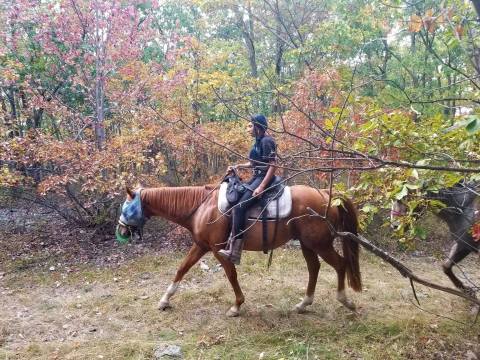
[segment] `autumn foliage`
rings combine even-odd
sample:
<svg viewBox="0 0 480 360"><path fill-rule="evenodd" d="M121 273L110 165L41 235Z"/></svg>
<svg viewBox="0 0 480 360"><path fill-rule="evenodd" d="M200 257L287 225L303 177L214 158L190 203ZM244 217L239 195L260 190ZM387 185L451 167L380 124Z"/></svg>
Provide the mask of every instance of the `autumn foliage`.
<svg viewBox="0 0 480 360"><path fill-rule="evenodd" d="M361 204L367 219L407 184L440 186L455 183L466 173L437 172L424 166L474 168L478 158L480 119L477 114L480 62L476 30L466 21L474 12L462 2L393 9L346 1L332 3L317 1L295 3L280 1L275 7L264 1L230 2L132 0L128 1L64 0L49 3L36 0L0 1L0 188L4 191L54 208L72 221L85 226L99 225L113 219L125 185L187 185L218 182L228 164L244 161L251 142L244 129L246 120L254 113L266 113L279 146L279 163L292 182L301 182L316 186L330 186L332 180L339 190L350 191Z"/></svg>

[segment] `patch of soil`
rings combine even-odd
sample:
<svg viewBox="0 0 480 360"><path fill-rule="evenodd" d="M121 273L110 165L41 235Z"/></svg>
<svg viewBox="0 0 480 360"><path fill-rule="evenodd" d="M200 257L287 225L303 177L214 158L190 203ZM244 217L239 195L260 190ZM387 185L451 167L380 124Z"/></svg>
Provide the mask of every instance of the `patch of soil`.
<svg viewBox="0 0 480 360"><path fill-rule="evenodd" d="M101 267L115 266L127 260L146 253L183 251L191 246L192 242L190 235L186 230L173 224L157 219L153 219L146 224L143 239L135 238L127 245L120 245L115 241L114 228L99 231L98 229L79 228L68 223L56 213L34 206L22 206L13 208L0 208L0 261L2 268L8 263L13 268L0 270L2 272L9 270L19 270L35 267L50 267L59 264L66 267L89 263Z"/></svg>

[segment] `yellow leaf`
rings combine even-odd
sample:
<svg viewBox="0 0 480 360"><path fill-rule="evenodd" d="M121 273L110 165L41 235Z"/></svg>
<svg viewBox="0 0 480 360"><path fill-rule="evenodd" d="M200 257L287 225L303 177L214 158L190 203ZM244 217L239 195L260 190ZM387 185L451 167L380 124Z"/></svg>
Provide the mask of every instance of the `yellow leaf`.
<svg viewBox="0 0 480 360"><path fill-rule="evenodd" d="M416 15L412 15L410 20L409 29L410 32L418 32L421 30L422 26L422 20L420 16Z"/></svg>

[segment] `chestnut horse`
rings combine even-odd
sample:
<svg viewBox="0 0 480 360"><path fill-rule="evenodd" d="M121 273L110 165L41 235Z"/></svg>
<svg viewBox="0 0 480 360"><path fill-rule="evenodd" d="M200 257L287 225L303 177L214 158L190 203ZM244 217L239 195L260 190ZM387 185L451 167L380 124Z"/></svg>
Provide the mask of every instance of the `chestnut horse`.
<svg viewBox="0 0 480 360"><path fill-rule="evenodd" d="M330 229L329 224L339 231L347 231L357 234L358 223L356 209L350 199L342 198L341 206L331 206L328 212L327 220L319 216L312 216L311 209L320 214L324 214L329 203L329 192L301 185L291 186L292 202L292 210L289 217L278 221L278 231L274 231L274 221L268 221L268 249L274 249L293 239L298 239L308 268L309 278L305 298L294 307L299 314L305 312L307 306L312 304L320 265L318 255L335 269L338 279L337 300L351 310L356 307L345 295L345 275L351 288L356 291L361 291L362 286L359 264L359 247L356 242L343 238L343 256L338 255L333 246L334 237ZM238 316L240 307L244 302L244 296L238 282L235 266L218 254L218 250L224 247L229 233L229 218L221 213L217 208L218 190L208 186L147 188L135 193L127 189L127 197L117 231L122 236L126 236L135 230L135 224L125 219L127 215L125 208L136 196L140 196L142 213L141 225L150 216L159 216L183 226L190 231L194 242L186 257L181 264L172 282L159 302L159 309L163 310L170 306L170 299L178 288L179 283L192 266L199 261L209 250L222 265L235 294L235 304L227 311L227 316ZM262 223L248 220L246 226L244 251L262 251ZM275 232L276 238L272 239Z"/></svg>

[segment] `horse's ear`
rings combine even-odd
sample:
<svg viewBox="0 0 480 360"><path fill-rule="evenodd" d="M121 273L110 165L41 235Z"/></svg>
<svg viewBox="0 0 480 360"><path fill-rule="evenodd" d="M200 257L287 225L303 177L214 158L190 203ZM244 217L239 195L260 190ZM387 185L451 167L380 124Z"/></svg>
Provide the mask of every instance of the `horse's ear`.
<svg viewBox="0 0 480 360"><path fill-rule="evenodd" d="M133 200L135 196L134 192L127 186L126 185L126 190L128 198L131 200Z"/></svg>

